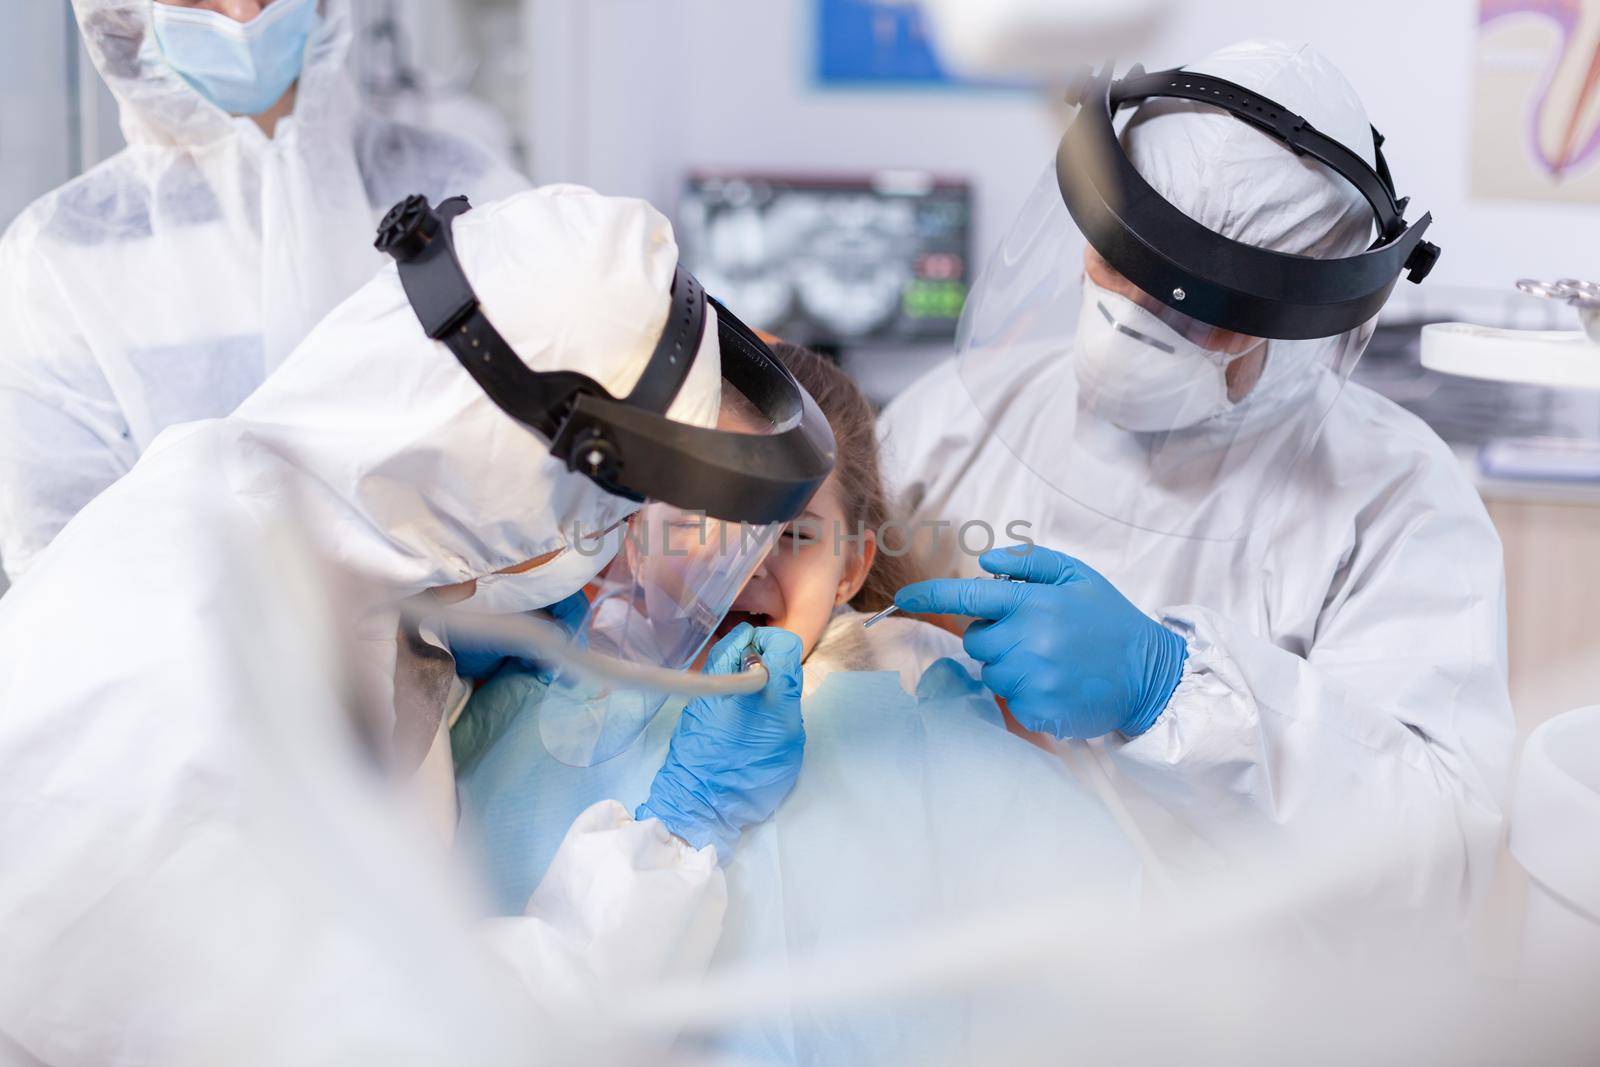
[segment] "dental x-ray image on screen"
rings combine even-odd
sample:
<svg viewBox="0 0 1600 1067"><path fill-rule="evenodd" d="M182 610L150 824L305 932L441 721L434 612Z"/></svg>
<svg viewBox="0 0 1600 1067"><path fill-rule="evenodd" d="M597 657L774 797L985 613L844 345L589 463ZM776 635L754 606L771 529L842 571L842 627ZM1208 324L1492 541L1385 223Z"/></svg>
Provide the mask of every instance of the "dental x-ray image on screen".
<svg viewBox="0 0 1600 1067"><path fill-rule="evenodd" d="M951 339L968 290L971 195L969 185L916 173L891 172L872 176L839 177L696 174L689 179L679 208L677 230L685 263L707 287L723 294L753 326L801 343L842 347L869 344Z"/></svg>

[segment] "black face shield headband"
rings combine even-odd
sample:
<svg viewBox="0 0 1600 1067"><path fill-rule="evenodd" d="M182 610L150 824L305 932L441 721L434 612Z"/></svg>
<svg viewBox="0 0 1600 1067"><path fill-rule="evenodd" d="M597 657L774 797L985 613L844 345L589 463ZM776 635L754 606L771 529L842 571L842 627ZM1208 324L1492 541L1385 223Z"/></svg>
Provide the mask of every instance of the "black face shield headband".
<svg viewBox="0 0 1600 1067"><path fill-rule="evenodd" d="M679 265L672 285L670 314L648 364L628 397L617 399L586 375L573 371L535 372L525 365L485 317L454 253L452 219L471 208L465 197L453 197L433 209L425 197L413 195L394 207L380 224L376 248L395 257L404 290L427 335L445 344L499 408L548 440L552 454L608 491L637 501L656 500L722 520L760 525L788 522L797 516L834 467L835 441L827 421L810 397L766 345ZM665 414L689 373L705 328L707 301L715 309L723 377L773 423L774 433L746 434L696 427L668 419Z"/></svg>
<svg viewBox="0 0 1600 1067"><path fill-rule="evenodd" d="M1370 167L1357 153L1314 129L1302 118L1257 93L1217 77L1179 70L1147 74L1137 65L1123 79L1113 81L1109 65L1067 96L1067 102L1080 105L1061 142L1056 161L1058 184L1067 209L1092 246L1116 270L1142 290L1176 310L1212 326L1256 337L1292 340L1330 337L1355 328L1377 315L1403 270L1414 284L1422 282L1437 261L1441 250L1421 238L1433 220L1427 213L1409 226L1403 218L1407 200L1398 197L1381 149L1383 138L1373 129L1377 168ZM1118 109L1156 97L1182 98L1218 108L1268 134L1298 154L1310 156L1353 185L1369 203L1377 220L1378 238L1366 251L1341 259L1320 259L1276 252L1233 241L1196 222L1157 193L1138 172L1121 145L1113 123Z"/></svg>

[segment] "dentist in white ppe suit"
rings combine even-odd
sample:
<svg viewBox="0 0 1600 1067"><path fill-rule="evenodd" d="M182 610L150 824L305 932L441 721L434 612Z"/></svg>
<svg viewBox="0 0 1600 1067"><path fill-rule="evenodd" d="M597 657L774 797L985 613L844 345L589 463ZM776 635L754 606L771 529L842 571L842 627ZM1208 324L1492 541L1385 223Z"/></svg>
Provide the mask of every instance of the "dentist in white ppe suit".
<svg viewBox="0 0 1600 1067"><path fill-rule="evenodd" d="M1086 101L1108 138L1102 171L1069 138L969 298L958 355L899 396L881 417L888 465L910 520L923 530L921 567L933 579L901 591L903 609L972 616L964 644L1021 725L1056 740L1088 739L1174 872L1224 872L1243 862L1334 866L1359 902L1455 914L1489 884L1513 733L1506 677L1503 576L1499 542L1476 492L1443 442L1420 420L1348 378L1389 288L1375 287L1338 322L1331 313L1375 278L1358 265L1408 239L1376 135L1352 86L1312 48L1265 41L1236 44L1177 72L1137 73ZM1439 250L1420 244L1396 254L1384 281L1424 278ZM1031 551L981 553L983 536L961 525L978 520L1034 542ZM1297 118L1349 150L1321 146L1340 172L1261 128L1303 138ZM1107 210L1091 202L1099 173L1126 186ZM1137 109L1120 134L1106 122L1107 100ZM1134 284L1129 273L1172 279L1183 264L1194 265L1193 281ZM1389 214L1374 248L1375 206ZM972 581L988 571L1024 582ZM1201 86L1185 77L1196 72L1222 80Z"/></svg>
<svg viewBox="0 0 1600 1067"><path fill-rule="evenodd" d="M525 180L468 140L398 124L362 106L349 70L352 27L348 0L72 0L88 54L118 102L126 148L28 206L0 239L0 316L9 324L0 346L0 563L14 581L82 505L127 471L165 426L227 414L261 382L324 315L377 271L384 260L371 246L371 231L388 207L409 193L494 199L527 187Z"/></svg>
<svg viewBox="0 0 1600 1067"><path fill-rule="evenodd" d="M466 584L492 613L543 607L579 591L617 551L620 521L640 506L567 469L540 436L500 410L445 346L425 336L394 268L381 272L320 324L267 383L228 417L173 427L66 527L0 604L0 843L0 1034L27 1055L49 1064L216 1062L436 1062L475 1057L473 1018L409 1000L405 982L429 980L428 947L456 952L426 907L374 943L352 918L320 913L292 888L300 878L314 899L326 867L367 862L307 846L293 865L264 862L270 840L247 812L259 766L272 762L258 718L301 714L258 699L279 669L281 628L241 634L221 620L256 614L273 576L241 573L272 564L260 532L290 523L368 591L339 606L341 629L363 647L354 665L382 713L371 758L383 764L415 725L397 720L412 703L397 688L397 604L422 592ZM495 990L497 1025L532 1027L516 1061L555 1053L542 1023L579 1004L603 1039L606 1010L632 986L704 968L716 943L726 895L718 853L773 810L799 772L799 639L742 627L773 675L767 689L723 713L714 700L685 718L662 778L692 768L697 797L660 780L638 817L611 801L580 815L522 917L502 921L484 936L458 994L485 1013L473 990ZM666 322L678 251L667 221L646 204L553 186L473 209L454 223L455 249L487 319L533 372L579 371L620 397L640 379ZM691 426L714 427L722 393L718 330L707 327L665 418ZM359 909L379 909L412 886L407 870L362 870L379 888ZM320 789L342 779L336 763L297 772ZM574 529L603 535L608 551L576 551ZM259 1034L227 1030L232 1018L251 1019ZM241 1006L229 996L244 987L263 1000Z"/></svg>

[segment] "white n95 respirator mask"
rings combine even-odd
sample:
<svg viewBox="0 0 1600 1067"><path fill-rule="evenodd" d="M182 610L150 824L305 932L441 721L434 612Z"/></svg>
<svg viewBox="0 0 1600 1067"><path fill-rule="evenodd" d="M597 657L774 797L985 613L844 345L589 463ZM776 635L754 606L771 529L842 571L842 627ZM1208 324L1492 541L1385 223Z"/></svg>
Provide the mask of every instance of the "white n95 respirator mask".
<svg viewBox="0 0 1600 1067"><path fill-rule="evenodd" d="M208 100L233 115L255 115L264 112L277 102L299 76L307 43L318 19L317 0L275 0L249 22L240 22L214 11L155 2L152 15L154 33L166 62Z"/></svg>
<svg viewBox="0 0 1600 1067"><path fill-rule="evenodd" d="M1266 342L1238 352L1217 352L1195 344L1152 313L1126 297L1100 287L1085 279L1074 351L1074 366L1083 403L1093 412L1121 429L1137 432L1161 432L1191 427L1226 413L1235 406L1227 394L1226 367Z"/></svg>

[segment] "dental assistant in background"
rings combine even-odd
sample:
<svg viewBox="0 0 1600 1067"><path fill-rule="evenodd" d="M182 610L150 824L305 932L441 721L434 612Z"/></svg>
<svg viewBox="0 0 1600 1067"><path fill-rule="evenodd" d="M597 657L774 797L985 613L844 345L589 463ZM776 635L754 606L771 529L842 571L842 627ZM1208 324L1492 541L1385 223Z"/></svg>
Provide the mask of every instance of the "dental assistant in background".
<svg viewBox="0 0 1600 1067"><path fill-rule="evenodd" d="M73 0L88 53L118 101L127 148L25 208L0 241L0 310L9 326L0 345L0 562L14 581L78 510L130 468L163 427L226 414L255 389L319 319L372 275L384 262L371 245L372 228L387 208L406 194L469 195L482 202L526 187L525 180L464 139L409 127L374 114L362 106L347 68L351 33L348 0Z"/></svg>
<svg viewBox="0 0 1600 1067"><path fill-rule="evenodd" d="M1507 689L1501 548L1483 506L1444 443L1415 416L1347 379L1396 280L1422 281L1439 251L1422 238L1428 217L1406 221L1375 132L1353 88L1328 61L1306 46L1247 41L1180 71L1091 79L1061 148L967 303L957 358L900 395L881 418L889 472L914 523L947 523L942 553L924 541L921 570L940 577L902 590L902 609L971 616L963 643L1021 725L1057 739L1092 739L1174 868L1216 872L1241 859L1325 863L1339 845L1373 843L1344 866L1359 901L1448 912L1484 891L1493 864L1513 728ZM1036 547L962 555L949 532L973 519L999 529L1023 520ZM1120 132L1111 124L1120 107L1137 109ZM1024 582L980 580L987 571Z"/></svg>

